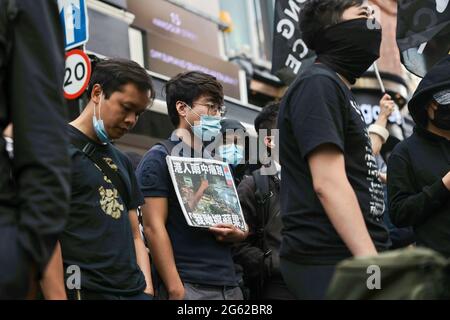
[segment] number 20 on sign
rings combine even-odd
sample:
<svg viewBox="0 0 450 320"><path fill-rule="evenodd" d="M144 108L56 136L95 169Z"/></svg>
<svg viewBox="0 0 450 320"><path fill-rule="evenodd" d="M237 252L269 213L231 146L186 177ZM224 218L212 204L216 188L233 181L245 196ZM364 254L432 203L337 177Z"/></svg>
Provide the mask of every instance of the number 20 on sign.
<svg viewBox="0 0 450 320"><path fill-rule="evenodd" d="M65 69L64 82L63 86L64 90L64 95L66 99L75 99L82 95L88 86L91 74L91 64L89 58L86 53L81 50L76 49L70 51L66 53Z"/></svg>

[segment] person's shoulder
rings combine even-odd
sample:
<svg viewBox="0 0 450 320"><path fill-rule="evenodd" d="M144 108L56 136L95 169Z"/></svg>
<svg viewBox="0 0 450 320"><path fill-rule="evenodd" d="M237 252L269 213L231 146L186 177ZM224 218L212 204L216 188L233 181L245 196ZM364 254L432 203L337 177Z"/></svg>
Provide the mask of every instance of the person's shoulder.
<svg viewBox="0 0 450 320"><path fill-rule="evenodd" d="M76 127L70 124L66 124L66 131L68 135L69 139L69 153L71 157L75 156L77 154L83 154L83 153L82 149L81 151L79 145L84 145L90 142L88 137Z"/></svg>
<svg viewBox="0 0 450 320"><path fill-rule="evenodd" d="M316 94L320 94L322 93L328 95L336 94L345 95L345 92L341 85L337 79L331 75L327 73L313 73L304 78L303 85L308 87L314 89Z"/></svg>
<svg viewBox="0 0 450 320"><path fill-rule="evenodd" d="M316 81L320 82L329 83L339 84L339 80L337 74L328 68L322 65L318 64L313 64L313 65L306 69L303 74L299 76L299 80L302 81L308 80L309 81Z"/></svg>
<svg viewBox="0 0 450 320"><path fill-rule="evenodd" d="M338 79L336 79L337 75L333 75L330 71L319 66L314 65L309 68L301 75L297 79L293 84L290 90L292 95L300 94L300 96L304 96L304 91L307 90L312 94L316 95L321 93L325 93L328 95L335 93L344 94Z"/></svg>
<svg viewBox="0 0 450 320"><path fill-rule="evenodd" d="M397 144L393 149L390 156L390 159L400 158L404 160L408 158L409 153L411 144L416 138L414 132L413 135L405 139Z"/></svg>
<svg viewBox="0 0 450 320"><path fill-rule="evenodd" d="M161 159L159 158L165 159L168 154L168 152L165 147L161 144L157 143L158 144L153 145L144 155L142 160L153 159Z"/></svg>
<svg viewBox="0 0 450 320"><path fill-rule="evenodd" d="M156 144L150 148L144 155L141 160L136 170L138 172L142 170L146 170L150 167L158 167L160 168L167 167L166 156L167 158L168 153L166 149L163 145L157 144Z"/></svg>
<svg viewBox="0 0 450 320"><path fill-rule="evenodd" d="M111 144L109 146L111 151L119 160L122 164L123 164L128 168L132 168L132 165L130 160L128 156L116 146Z"/></svg>
<svg viewBox="0 0 450 320"><path fill-rule="evenodd" d="M245 175L243 179L241 181L237 188L238 192L252 192L252 194L255 190L255 183L253 175Z"/></svg>
<svg viewBox="0 0 450 320"><path fill-rule="evenodd" d="M68 123L67 125L66 123L66 131L70 139L71 144L74 139L88 140L87 136L72 124Z"/></svg>
<svg viewBox="0 0 450 320"><path fill-rule="evenodd" d="M69 139L69 143L68 147L69 155L72 158L76 156L77 154L81 154L83 153L74 143L75 140L85 141L85 136L77 129L71 125L67 123L66 129Z"/></svg>

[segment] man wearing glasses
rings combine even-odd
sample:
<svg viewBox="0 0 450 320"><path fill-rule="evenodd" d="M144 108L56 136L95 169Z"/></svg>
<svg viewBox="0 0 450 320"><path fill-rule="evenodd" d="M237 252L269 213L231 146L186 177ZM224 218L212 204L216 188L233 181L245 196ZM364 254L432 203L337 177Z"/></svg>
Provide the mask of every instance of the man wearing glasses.
<svg viewBox="0 0 450 320"><path fill-rule="evenodd" d="M170 119L176 129L168 140L151 148L143 158L136 171L139 184L145 198L145 204L142 208L144 231L158 276L155 285L160 299L210 300L242 299L242 293L238 285L238 279L235 272L231 252L231 243L242 241L248 234L231 225L222 224L205 230L188 226L179 203L167 168L166 155L189 157L210 157L204 147L204 143L209 141L220 133L220 120L224 112L223 103L223 87L214 77L200 72L188 72L177 75L168 82L165 87L167 107ZM201 188L207 189L207 185L202 183Z"/></svg>

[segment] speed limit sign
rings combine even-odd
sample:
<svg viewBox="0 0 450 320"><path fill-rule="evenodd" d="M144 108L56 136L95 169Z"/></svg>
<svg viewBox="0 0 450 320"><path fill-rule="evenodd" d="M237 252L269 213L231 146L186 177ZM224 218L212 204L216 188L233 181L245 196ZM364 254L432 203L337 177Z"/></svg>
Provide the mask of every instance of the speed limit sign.
<svg viewBox="0 0 450 320"><path fill-rule="evenodd" d="M75 99L79 97L86 89L89 83L90 78L91 74L91 64L89 58L86 53L81 50L76 49L66 53L65 69L64 84L63 86L64 90L64 95L66 99Z"/></svg>

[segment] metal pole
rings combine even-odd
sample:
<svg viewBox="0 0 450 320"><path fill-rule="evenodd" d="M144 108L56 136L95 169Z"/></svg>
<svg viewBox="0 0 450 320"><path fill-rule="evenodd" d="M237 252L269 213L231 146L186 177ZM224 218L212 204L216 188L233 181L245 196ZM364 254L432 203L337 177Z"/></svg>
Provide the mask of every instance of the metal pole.
<svg viewBox="0 0 450 320"><path fill-rule="evenodd" d="M78 100L79 109L79 113L80 115L83 111L84 110L83 101L82 97L81 96Z"/></svg>
<svg viewBox="0 0 450 320"><path fill-rule="evenodd" d="M382 80L377 64L377 62L375 62L373 63L374 71L375 73L381 89L382 93L385 94L386 92L385 87ZM399 108L397 104L395 102L394 105L394 110L395 112L399 111Z"/></svg>
<svg viewBox="0 0 450 320"><path fill-rule="evenodd" d="M381 89L382 93L386 93L386 91L380 75L379 68L378 70L377 62L374 62L373 65L375 73Z"/></svg>

